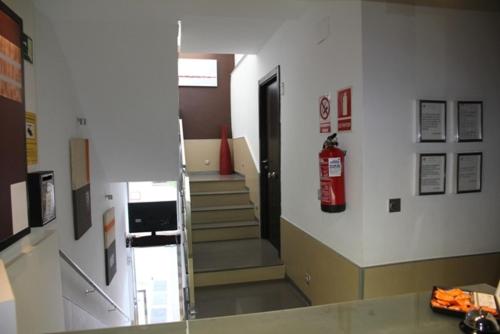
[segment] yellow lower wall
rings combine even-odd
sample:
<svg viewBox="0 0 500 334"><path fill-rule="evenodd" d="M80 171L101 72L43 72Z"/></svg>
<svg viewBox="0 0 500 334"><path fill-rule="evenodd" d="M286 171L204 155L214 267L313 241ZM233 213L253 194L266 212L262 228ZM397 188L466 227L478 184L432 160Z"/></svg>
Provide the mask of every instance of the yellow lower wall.
<svg viewBox="0 0 500 334"><path fill-rule="evenodd" d="M248 144L245 137L233 138L233 145L234 167L235 171L245 176L245 183L250 192L250 199L255 206L255 215L259 221L260 219L260 183L259 174L249 149Z"/></svg>
<svg viewBox="0 0 500 334"><path fill-rule="evenodd" d="M196 172L217 171L219 170L220 148L220 139L194 139L190 140L185 140L185 150L187 170L189 172ZM228 140L231 152L233 152L232 138Z"/></svg>
<svg viewBox="0 0 500 334"><path fill-rule="evenodd" d="M483 283L496 287L500 279L500 253L478 255L419 261L364 268L360 267L346 259L327 246L284 219L281 219L281 245L282 259L286 268L286 274L310 300L313 305L339 302L363 298L373 298L414 292L431 290L434 285L452 287ZM305 277L307 273L312 277L308 285Z"/></svg>
<svg viewBox="0 0 500 334"><path fill-rule="evenodd" d="M287 275L294 283L307 297L313 305L332 303L359 299L360 295L360 268L355 265L328 247L290 223L283 218L281 221L281 251L282 259L285 265ZM309 284L306 283L306 274L309 274L311 278Z"/></svg>
<svg viewBox="0 0 500 334"><path fill-rule="evenodd" d="M500 253L467 256L412 262L367 268L364 269L364 298L368 298L430 290L434 285L448 287L462 286L481 283L485 283L493 286L497 286L500 276Z"/></svg>

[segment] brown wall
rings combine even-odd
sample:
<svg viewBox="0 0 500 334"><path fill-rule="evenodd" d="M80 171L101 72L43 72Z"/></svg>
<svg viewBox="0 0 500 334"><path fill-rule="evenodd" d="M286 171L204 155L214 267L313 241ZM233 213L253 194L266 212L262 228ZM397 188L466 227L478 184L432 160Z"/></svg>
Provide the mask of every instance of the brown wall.
<svg viewBox="0 0 500 334"><path fill-rule="evenodd" d="M18 102L24 99L24 92L21 92L21 96L13 94L7 90L2 92L2 96L0 96L0 191L0 250L6 247L14 241L13 234L13 225L11 197L11 185L26 181L26 172L27 170L25 144L25 112L24 101ZM16 52L6 54L2 52L5 57L10 58L10 61L19 64L21 69L20 77L24 78L21 53L21 45L22 23L20 18L12 12L0 1L0 36L1 36L17 47ZM21 97L17 101L16 97ZM2 80L4 84L7 82Z"/></svg>
<svg viewBox="0 0 500 334"><path fill-rule="evenodd" d="M234 55L228 54L180 54L179 58L217 59L218 83L218 87L179 87L179 95L180 115L183 120L185 139L209 139L220 138L220 126L226 123L229 127L229 137L232 137L231 130L230 93L230 77L231 73L234 68Z"/></svg>

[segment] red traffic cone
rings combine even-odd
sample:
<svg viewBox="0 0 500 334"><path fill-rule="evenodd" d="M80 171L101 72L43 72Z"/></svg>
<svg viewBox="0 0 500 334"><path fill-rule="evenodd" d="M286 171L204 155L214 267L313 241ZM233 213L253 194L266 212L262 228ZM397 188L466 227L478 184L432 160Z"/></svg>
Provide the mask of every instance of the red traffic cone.
<svg viewBox="0 0 500 334"><path fill-rule="evenodd" d="M233 173L233 166L232 166L230 150L228 140L228 128L226 124L221 127L221 133L220 156L220 172L219 170L220 175L228 175Z"/></svg>

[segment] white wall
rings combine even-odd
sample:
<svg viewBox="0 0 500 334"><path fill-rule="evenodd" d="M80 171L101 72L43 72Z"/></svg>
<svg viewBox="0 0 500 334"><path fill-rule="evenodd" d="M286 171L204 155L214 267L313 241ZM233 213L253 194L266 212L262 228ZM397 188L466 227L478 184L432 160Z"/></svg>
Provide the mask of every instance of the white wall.
<svg viewBox="0 0 500 334"><path fill-rule="evenodd" d="M37 0L37 5L41 15L46 16L51 25L51 31L66 70L74 104L72 110L77 116L87 118L87 131L92 139L106 179L110 181L153 181L176 180L178 172L178 100L177 77L177 19L154 16L155 7L118 1L107 1L119 8L120 16L113 12L106 13L100 4L89 5L100 15L81 16L89 7L88 2ZM43 44L44 48L50 49L52 45ZM68 14L59 15L61 11Z"/></svg>
<svg viewBox="0 0 500 334"><path fill-rule="evenodd" d="M256 167L259 171L260 166L259 159L259 125L258 102L258 88L259 74L258 59L257 55L247 55L245 58L241 59L238 65L233 71L231 75L231 122L233 137L236 138L242 136L246 137L249 144L250 151Z"/></svg>
<svg viewBox="0 0 500 334"><path fill-rule="evenodd" d="M48 230L57 230L53 252L45 253L33 262L26 262L16 267L14 276L16 297L28 302L35 307L45 303L53 306L44 309L47 321L41 322L39 316L29 308L21 307L18 311L18 320L23 322L19 328L22 333L41 331L56 331L64 329L63 314L69 329L78 329L81 324L110 325L124 325L126 320L116 312L106 312L110 307L98 295L85 296L84 291L88 286L62 262L62 278L59 269L60 264L57 249L62 248L123 310L130 311L129 279L125 241L126 197L126 183L112 182L112 166L104 165L103 153L96 148L95 136L90 127L77 127L76 117L81 115L80 95L74 80L70 62L64 52L55 30L53 21L45 15L45 4L39 1L35 4L30 0L7 2L23 18L25 31L33 38L35 49L35 65L26 63L26 102L28 110L36 112L38 119L39 163L29 170L55 170L56 183L57 220L42 228L32 229L32 233L0 254L2 258L21 252L31 238L42 235ZM69 139L78 136L90 137L91 141L92 227L79 241L74 240L69 157ZM105 210L114 205L116 217L117 272L109 288L105 285L104 250L102 216ZM39 289L39 285L33 285L32 277L43 277L52 284L41 291L50 292L53 298L60 299L57 303L48 299L42 294L32 294L26 299L21 291L31 291L31 287ZM113 200L104 200L107 194L113 195ZM172 156L177 160L177 148ZM116 84L127 84L123 79ZM52 267L53 262L57 267L57 271ZM119 149L124 146L115 143ZM145 177L151 177L145 170ZM101 309L94 307L101 303ZM65 301L63 309L63 296Z"/></svg>
<svg viewBox="0 0 500 334"><path fill-rule="evenodd" d="M81 109L78 93L68 59L64 53L52 22L39 7L44 5L37 2L36 15L35 59L37 67L37 98L39 126L39 169L55 170L57 214L56 222L50 223L48 227L57 229L61 249L65 252L117 303L125 310L129 310L130 297L129 290L127 257L125 245L125 234L127 191L125 183L112 183L109 177L112 173L103 161L102 153L98 150L94 135L89 128L77 126L76 118ZM74 238L69 155L69 138L81 136L90 138L92 228L76 242ZM109 207L115 207L116 223L117 272L109 288L105 283L103 225L103 214ZM93 301L85 296L81 278L69 275L63 269L63 296L68 300L92 313ZM125 324L125 319L121 317L120 322L107 312L92 315L105 324ZM104 199L107 194L113 195L113 200ZM67 318L72 316L67 313Z"/></svg>
<svg viewBox="0 0 500 334"><path fill-rule="evenodd" d="M64 329L61 284L61 278L58 266L58 243L57 236L47 231L54 227L53 225L45 229L32 229L32 233L0 253L0 257L9 263L8 272L16 302L17 314L17 327L18 333L35 333L39 331L59 331ZM6 4L23 19L23 29L26 34L36 40L35 16L34 3L30 0L5 0ZM26 110L37 113L36 65L25 61L24 65L25 77L25 94ZM29 171L38 170L38 165L28 167ZM41 311L37 310L41 305L45 305ZM45 308L47 304L51 304L51 308ZM37 284L32 280L37 277ZM11 261L19 256L17 261ZM24 257L23 254L30 254Z"/></svg>
<svg viewBox="0 0 500 334"><path fill-rule="evenodd" d="M404 261L500 251L498 218L500 214L498 202L500 195L500 150L500 133L497 128L500 123L500 46L499 41L500 17L498 13L483 13L471 11L408 6L366 1L363 5L363 53L364 101L366 130L363 141L365 155L364 164L364 230L365 266ZM484 101L484 143L453 143L451 137L446 144L418 144L413 141L413 103L420 98L444 99L450 101L477 99ZM418 197L414 195L415 155L420 152L443 152L448 154L448 188L446 195ZM484 155L483 192L474 194L453 194L451 183L456 184L456 152L482 151ZM387 213L388 198L402 198L402 213L392 214ZM455 116L456 105L452 105L448 114L449 127Z"/></svg>
<svg viewBox="0 0 500 334"><path fill-rule="evenodd" d="M233 135L247 137L257 163L258 159L258 129L257 80L280 63L286 92L282 99L282 216L360 266L368 266L424 259L494 252L498 251L500 180L497 171L500 164L500 134L495 127L500 121L498 88L500 84L500 46L497 35L500 30L500 14L475 11L391 4L375 1L340 1L330 4L312 4L310 10L297 21L287 21L255 57L248 57L234 71L232 77L232 105ZM324 137L318 134L317 99L321 93L333 93L346 86L353 86L353 132L340 135L340 147L348 150L346 168L347 212L340 214L324 214L320 212L316 192L318 186L317 155ZM414 116L416 101L421 98L444 99L449 101L448 122L450 139L456 105L452 102L461 99L479 99L485 102L484 143L454 144L451 139L445 144L417 144L414 140ZM415 195L416 154L423 152L444 152L448 154L448 186L446 195L421 197ZM484 155L483 188L482 193L459 195L454 194L456 152L482 151ZM329 14L332 35L320 45L314 44L314 33L317 22ZM402 213L387 213L389 198L402 198Z"/></svg>
<svg viewBox="0 0 500 334"><path fill-rule="evenodd" d="M277 65L281 65L281 77L285 85L285 95L281 97L282 197L282 216L289 221L356 263L362 264L362 154L363 120L362 113L361 12L361 3L357 1L337 1L329 3L315 3L300 19L287 21L255 57L248 57L234 70L232 77L232 107L233 137L245 136L250 144L254 159L258 161L258 81ZM348 151L346 166L347 211L339 214L329 214L321 212L318 198L319 180L318 154L326 137L319 133L318 99L321 95L330 93L333 97L339 89L353 86L353 131L339 135L340 147ZM331 32L330 37L318 46L316 28L318 23L329 15ZM335 116L332 122L336 131Z"/></svg>
<svg viewBox="0 0 500 334"><path fill-rule="evenodd" d="M1 255L5 260L9 277L15 297L18 334L31 334L64 331L64 317L61 284L61 274L58 257L58 245L57 234L53 231L35 232L7 250Z"/></svg>

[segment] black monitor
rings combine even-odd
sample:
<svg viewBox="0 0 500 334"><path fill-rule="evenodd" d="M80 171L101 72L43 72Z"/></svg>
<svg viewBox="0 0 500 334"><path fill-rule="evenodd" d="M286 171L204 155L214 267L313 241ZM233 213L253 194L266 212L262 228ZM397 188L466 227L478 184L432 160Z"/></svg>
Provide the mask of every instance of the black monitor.
<svg viewBox="0 0 500 334"><path fill-rule="evenodd" d="M146 202L130 203L128 204L129 218L129 232L134 233L147 232L168 231L177 230L177 201L163 201L161 202Z"/></svg>

